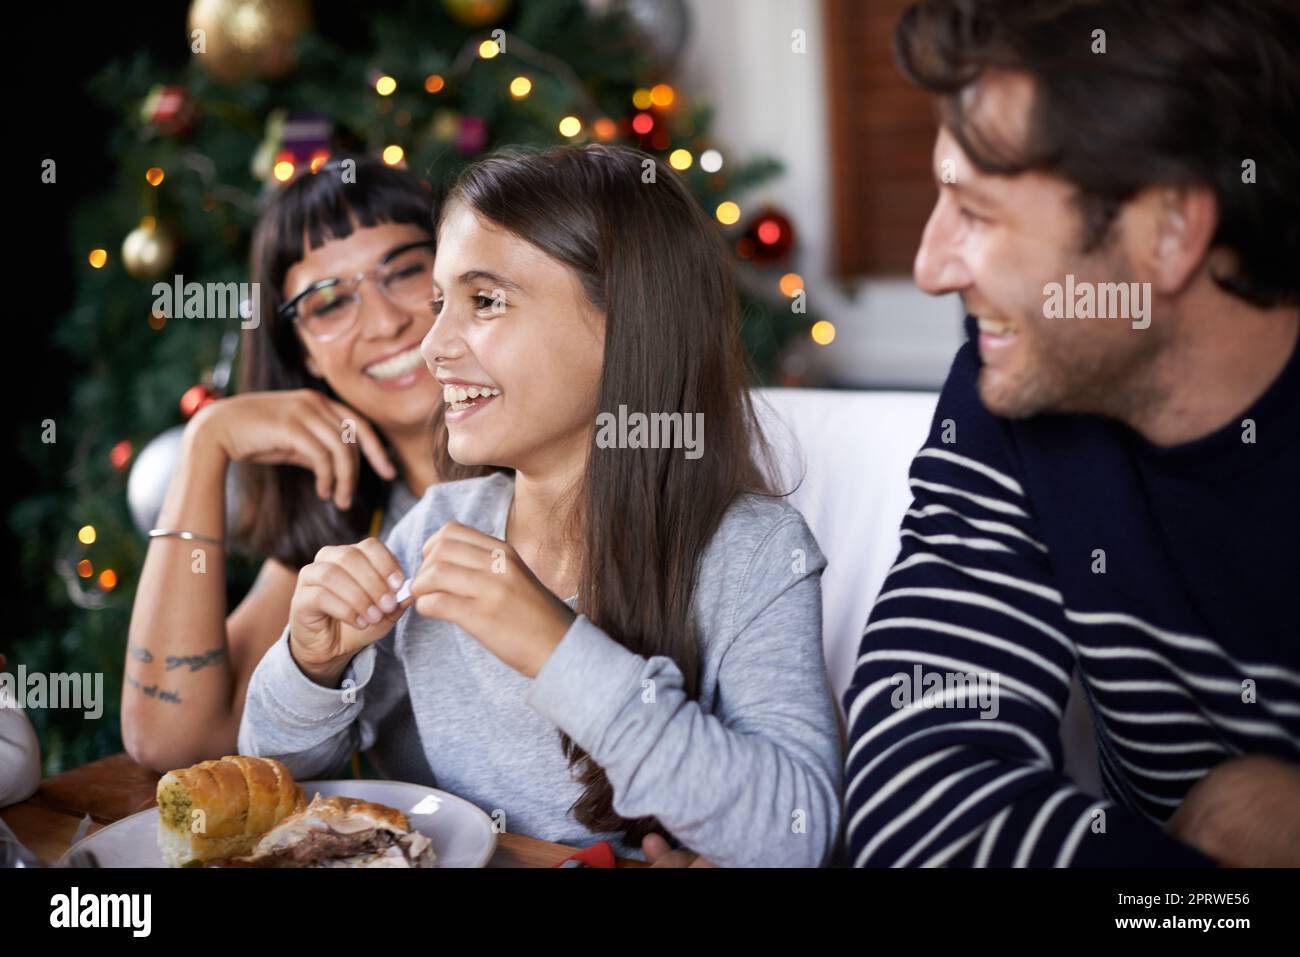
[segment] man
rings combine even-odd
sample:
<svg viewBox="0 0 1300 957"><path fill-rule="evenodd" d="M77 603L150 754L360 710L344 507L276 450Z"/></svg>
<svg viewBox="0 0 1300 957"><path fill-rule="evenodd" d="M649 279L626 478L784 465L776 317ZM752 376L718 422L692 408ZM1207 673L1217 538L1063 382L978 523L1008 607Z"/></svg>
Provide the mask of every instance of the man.
<svg viewBox="0 0 1300 957"><path fill-rule="evenodd" d="M910 8L896 28L895 51L906 76L940 96L941 124L933 155L939 194L913 267L922 290L963 296L969 334L944 388L929 438L910 469L914 501L903 522L901 552L877 599L844 702L851 730L845 782L848 859L861 865L1300 865L1300 281L1300 69L1300 16L1288 2L1058 2L930 0ZM1106 799L1085 795L1063 772L1058 730L1073 674L1082 682L1092 714Z"/></svg>

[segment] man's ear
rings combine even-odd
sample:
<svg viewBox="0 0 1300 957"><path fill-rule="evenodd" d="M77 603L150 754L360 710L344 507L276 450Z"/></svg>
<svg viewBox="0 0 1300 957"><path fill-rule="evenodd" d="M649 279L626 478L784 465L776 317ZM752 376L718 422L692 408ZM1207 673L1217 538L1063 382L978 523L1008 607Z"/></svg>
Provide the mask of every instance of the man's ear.
<svg viewBox="0 0 1300 957"><path fill-rule="evenodd" d="M1180 187L1162 187L1152 197L1155 219L1150 253L1152 278L1157 292L1166 295L1175 295L1189 283L1210 255L1212 242L1218 225L1218 205L1212 189L1203 185Z"/></svg>

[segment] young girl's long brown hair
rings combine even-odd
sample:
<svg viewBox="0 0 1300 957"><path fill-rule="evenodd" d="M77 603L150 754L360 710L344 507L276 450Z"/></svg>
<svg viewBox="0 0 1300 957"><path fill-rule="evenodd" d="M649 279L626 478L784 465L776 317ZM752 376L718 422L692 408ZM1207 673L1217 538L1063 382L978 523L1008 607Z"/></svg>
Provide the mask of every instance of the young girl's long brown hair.
<svg viewBox="0 0 1300 957"><path fill-rule="evenodd" d="M685 189L677 173L647 154L626 147L594 145L497 154L469 166L449 193L443 209L459 201L570 267L580 280L586 296L605 316L605 348L597 412L703 414L703 456L689 460L680 448L600 448L593 437L567 526L581 543L582 561L578 608L614 639L640 656L669 656L681 670L689 697L698 697L700 658L692 606L699 562L728 507L744 492L771 493L754 453L764 449L749 397L749 363L740 337L738 305L729 259L718 229ZM584 789L573 809L578 820L596 832L622 831L632 847L660 825L652 818L626 819L617 812L607 775L565 734L560 742ZM446 456L445 426L434 444Z"/></svg>

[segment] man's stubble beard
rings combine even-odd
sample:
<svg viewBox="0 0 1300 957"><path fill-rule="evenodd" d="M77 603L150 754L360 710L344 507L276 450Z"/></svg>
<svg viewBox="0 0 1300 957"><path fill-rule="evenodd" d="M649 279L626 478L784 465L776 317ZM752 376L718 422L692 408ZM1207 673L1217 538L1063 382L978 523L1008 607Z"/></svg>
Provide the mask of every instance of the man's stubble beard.
<svg viewBox="0 0 1300 957"><path fill-rule="evenodd" d="M1156 328L1129 329L1124 336L1108 336L1105 324L1130 323L1130 318L1048 318L1041 313L1021 319L1022 335L1026 335L1027 360L1015 380L995 388L987 367L981 369L977 383L981 399L990 412L1005 418L1020 419L1042 414L1091 414L1129 420L1134 410L1151 399L1148 377L1143 374L1160 351L1160 337ZM1136 276L1112 235L1094 251L1077 250L1075 261L1059 265L1057 275L1084 275L1090 282L1135 280ZM1100 257L1100 268L1086 261L1091 257Z"/></svg>
<svg viewBox="0 0 1300 957"><path fill-rule="evenodd" d="M1149 399L1142 370L1148 367L1158 350L1158 337L1150 330L1129 330L1128 348L1116 348L1120 342L1111 342L1109 349L1097 347L1103 343L1090 337L1095 323L1128 322L1123 319L1043 319L1036 322L1077 324L1069 335L1037 335L1022 345L1029 346L1028 360L1013 380L996 385L988 368L981 368L978 381L980 398L990 412L1004 418L1021 419L1043 414L1091 414L1129 420L1136 408Z"/></svg>

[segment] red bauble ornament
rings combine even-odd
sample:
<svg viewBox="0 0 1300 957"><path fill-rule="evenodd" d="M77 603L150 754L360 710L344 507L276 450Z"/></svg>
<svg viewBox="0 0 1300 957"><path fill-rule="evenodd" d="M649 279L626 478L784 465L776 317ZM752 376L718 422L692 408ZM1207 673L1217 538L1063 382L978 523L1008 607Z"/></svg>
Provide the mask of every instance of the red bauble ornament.
<svg viewBox="0 0 1300 957"><path fill-rule="evenodd" d="M133 446L129 439L123 439L114 445L110 451L109 455L110 461L115 470L123 471L130 462L133 452Z"/></svg>
<svg viewBox="0 0 1300 957"><path fill-rule="evenodd" d="M202 384L197 384L187 389L180 399L180 408L186 419L191 418L200 408L218 399L216 394L209 386Z"/></svg>
<svg viewBox="0 0 1300 957"><path fill-rule="evenodd" d="M170 86L159 84L153 87L141 105L141 117L144 122L166 136L179 136L188 132L192 126L195 114L193 102L186 88L179 86Z"/></svg>
<svg viewBox="0 0 1300 957"><path fill-rule="evenodd" d="M737 243L738 254L760 266L770 265L781 262L787 258L794 244L794 230L790 219L777 208L768 206L749 225Z"/></svg>

